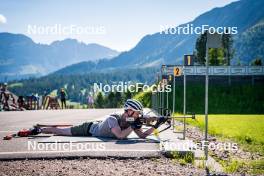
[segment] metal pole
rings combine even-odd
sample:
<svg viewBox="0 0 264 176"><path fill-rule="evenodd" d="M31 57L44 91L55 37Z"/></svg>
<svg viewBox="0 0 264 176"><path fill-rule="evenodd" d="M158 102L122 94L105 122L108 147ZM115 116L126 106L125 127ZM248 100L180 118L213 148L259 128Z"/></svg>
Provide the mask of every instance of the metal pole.
<svg viewBox="0 0 264 176"><path fill-rule="evenodd" d="M185 119L186 111L186 79L185 70L185 66L183 66L184 80L184 106L183 110L184 118L184 124L183 137L184 141L185 140L186 132L186 117Z"/></svg>
<svg viewBox="0 0 264 176"><path fill-rule="evenodd" d="M160 88L159 86L158 92L159 96L158 95L159 99L159 104L158 109L158 113L161 114L160 108L161 106L161 94L160 90L159 92ZM162 85L160 83L159 77L159 73L158 76L158 86Z"/></svg>
<svg viewBox="0 0 264 176"><path fill-rule="evenodd" d="M153 103L154 101L153 106L154 111L155 110L156 104L156 95L153 91Z"/></svg>
<svg viewBox="0 0 264 176"><path fill-rule="evenodd" d="M158 108L157 106L158 110L159 115L160 113L160 100L161 102L160 96L160 92L158 92Z"/></svg>
<svg viewBox="0 0 264 176"><path fill-rule="evenodd" d="M159 92L159 103L160 101L159 106L159 112L162 116L161 112L162 102L162 92Z"/></svg>
<svg viewBox="0 0 264 176"><path fill-rule="evenodd" d="M155 103L154 109L156 110L157 106L157 93L155 91L154 95L154 99Z"/></svg>
<svg viewBox="0 0 264 176"><path fill-rule="evenodd" d="M153 92L152 93L152 98L151 96L152 105L152 109L154 109L155 105L155 101L154 96L155 96Z"/></svg>
<svg viewBox="0 0 264 176"><path fill-rule="evenodd" d="M205 150L205 155L206 163L207 165L208 155L208 148L207 144L208 136L208 90L209 78L208 73L209 75L209 69L208 65L209 61L208 56L208 50L207 41L206 44L206 72L205 89L205 143L206 141Z"/></svg>
<svg viewBox="0 0 264 176"><path fill-rule="evenodd" d="M155 102L155 111L157 108L157 92L155 92L155 98L154 96Z"/></svg>
<svg viewBox="0 0 264 176"><path fill-rule="evenodd" d="M157 101L156 102L156 110L158 114L159 112L159 76L157 72L157 84L156 95L157 93L156 97Z"/></svg>
<svg viewBox="0 0 264 176"><path fill-rule="evenodd" d="M159 93L158 91L156 97L157 95L157 104L156 108L158 109L156 109L158 113L159 111Z"/></svg>
<svg viewBox="0 0 264 176"><path fill-rule="evenodd" d="M175 113L175 84L176 78L175 80L175 75L173 75L173 113ZM174 125L172 127L174 133L175 122L175 119L173 117L172 121L172 125Z"/></svg>
<svg viewBox="0 0 264 176"><path fill-rule="evenodd" d="M167 110L169 107L169 97L168 99L169 95L168 97L168 91L166 91L166 99L167 97L166 106Z"/></svg>
<svg viewBox="0 0 264 176"><path fill-rule="evenodd" d="M158 113L158 102L159 104L158 99L158 92L156 92L156 110Z"/></svg>
<svg viewBox="0 0 264 176"><path fill-rule="evenodd" d="M156 109L158 112L158 92L156 92Z"/></svg>
<svg viewBox="0 0 264 176"><path fill-rule="evenodd" d="M164 92L162 88L161 97L161 115L164 115L163 112L164 100L164 95L163 94Z"/></svg>
<svg viewBox="0 0 264 176"><path fill-rule="evenodd" d="M174 75L173 82L173 113L175 113L175 82L176 80Z"/></svg>
<svg viewBox="0 0 264 176"><path fill-rule="evenodd" d="M159 92L157 92L157 112L159 113L160 100L159 99Z"/></svg>
<svg viewBox="0 0 264 176"><path fill-rule="evenodd" d="M157 88L155 94L157 95L155 96L156 102L155 110L157 111L158 103L158 91Z"/></svg>

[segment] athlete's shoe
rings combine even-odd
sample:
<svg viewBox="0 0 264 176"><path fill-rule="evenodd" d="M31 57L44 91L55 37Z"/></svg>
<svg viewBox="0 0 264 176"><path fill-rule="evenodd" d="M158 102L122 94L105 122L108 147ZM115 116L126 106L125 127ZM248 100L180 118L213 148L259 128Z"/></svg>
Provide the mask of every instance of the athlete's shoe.
<svg viewBox="0 0 264 176"><path fill-rule="evenodd" d="M31 133L31 135L36 135L41 133L41 128L37 126L33 126L33 127L34 128L30 129Z"/></svg>

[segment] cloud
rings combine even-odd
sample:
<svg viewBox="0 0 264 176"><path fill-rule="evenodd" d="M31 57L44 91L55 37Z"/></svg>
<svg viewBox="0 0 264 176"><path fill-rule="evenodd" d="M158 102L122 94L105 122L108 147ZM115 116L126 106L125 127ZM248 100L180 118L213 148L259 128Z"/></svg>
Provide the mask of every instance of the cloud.
<svg viewBox="0 0 264 176"><path fill-rule="evenodd" d="M4 15L0 14L0 24L3 23L3 24L7 22L6 17Z"/></svg>

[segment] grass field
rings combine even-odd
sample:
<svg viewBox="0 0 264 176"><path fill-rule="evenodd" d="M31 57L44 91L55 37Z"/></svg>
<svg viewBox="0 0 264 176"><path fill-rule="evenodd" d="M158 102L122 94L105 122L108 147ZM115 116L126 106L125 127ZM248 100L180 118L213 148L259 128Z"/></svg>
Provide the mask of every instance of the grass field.
<svg viewBox="0 0 264 176"><path fill-rule="evenodd" d="M264 155L264 115L236 115L220 114L215 115L209 115L208 123L209 134L214 135L221 139L230 139L233 141L238 143L239 147L247 151L254 152L258 152ZM262 174L264 173L264 159L256 161L250 161L245 164L250 165L253 173ZM187 123L191 125L197 126L204 131L204 115L197 115L195 120L187 120ZM240 161L232 161L231 165L232 165L231 171L235 171L236 167L241 167L238 165L246 165L240 163L244 163ZM229 165L229 169L230 169L230 162Z"/></svg>
<svg viewBox="0 0 264 176"><path fill-rule="evenodd" d="M215 135L222 138L226 138L231 139L240 144L246 149L255 152L260 152L264 155L264 115L233 115L220 114L216 115L209 115L209 121L208 119L209 127L209 132L211 135ZM204 115L197 115L195 120L186 120L189 124L197 126L204 131Z"/></svg>

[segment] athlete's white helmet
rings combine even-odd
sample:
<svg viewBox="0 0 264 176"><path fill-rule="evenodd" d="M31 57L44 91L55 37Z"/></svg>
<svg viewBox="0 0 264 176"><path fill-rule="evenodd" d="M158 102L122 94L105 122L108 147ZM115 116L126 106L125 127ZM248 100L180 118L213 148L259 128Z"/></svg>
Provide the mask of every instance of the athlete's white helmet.
<svg viewBox="0 0 264 176"><path fill-rule="evenodd" d="M125 102L124 107L125 111L126 110L130 109L134 111L137 111L141 113L143 112L143 105L138 101L133 99L129 99Z"/></svg>

